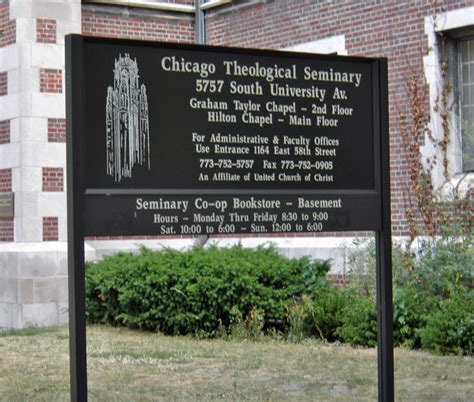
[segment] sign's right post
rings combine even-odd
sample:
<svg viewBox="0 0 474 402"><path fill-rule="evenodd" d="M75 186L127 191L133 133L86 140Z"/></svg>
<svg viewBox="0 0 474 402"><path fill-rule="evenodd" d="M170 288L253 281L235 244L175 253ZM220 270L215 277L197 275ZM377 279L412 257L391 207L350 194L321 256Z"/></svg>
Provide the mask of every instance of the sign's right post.
<svg viewBox="0 0 474 402"><path fill-rule="evenodd" d="M380 123L380 174L382 202L382 225L381 230L376 232L376 269L377 325L378 346L377 350L378 368L378 400L384 402L392 402L394 398L394 374L393 351L393 321L392 298L392 251L391 228L390 187L389 131L388 122L388 71L386 59L379 59L379 68L380 104L376 106L380 107L379 113L375 113L375 116L381 116Z"/></svg>

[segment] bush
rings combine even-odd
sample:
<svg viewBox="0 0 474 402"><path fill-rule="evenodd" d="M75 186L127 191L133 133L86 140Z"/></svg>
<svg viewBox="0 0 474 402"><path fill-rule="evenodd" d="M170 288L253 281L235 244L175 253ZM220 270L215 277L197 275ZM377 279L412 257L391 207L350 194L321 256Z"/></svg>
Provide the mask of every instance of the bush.
<svg viewBox="0 0 474 402"><path fill-rule="evenodd" d="M89 321L163 332L167 334L193 334L200 337L221 336L237 336L248 339L258 339L267 331L282 336L281 330L289 341L298 342L308 336L315 336L328 341L343 341L354 345L375 346L377 341L376 308L372 288L375 284L371 269L364 268L364 261L372 262L370 244L358 257L358 268L352 271L352 287L348 290L339 290L329 285L324 278L330 267L327 261L314 262L307 258L289 260L281 256L272 248L244 249L240 246L224 249L214 247L183 252L168 250L158 252L142 249L138 255L123 253L86 266L86 304ZM435 248L426 243L421 246L417 257L395 251L393 316L395 344L414 348L423 347L441 353L472 354L474 333L473 246L459 247L455 244L438 244ZM363 258L363 253L369 253L369 258Z"/></svg>
<svg viewBox="0 0 474 402"><path fill-rule="evenodd" d="M376 247L374 239L356 239L352 242L355 249L350 251L348 261L348 272L350 280L350 287L362 295L369 297L375 297L376 293Z"/></svg>
<svg viewBox="0 0 474 402"><path fill-rule="evenodd" d="M414 348L422 347L435 350L441 353L469 353L469 343L456 339L470 329L465 320L459 317L451 320L443 319L443 312L449 308L455 308L450 299L473 299L474 247L470 244L461 242L429 239L419 242L417 252L412 254L394 247L393 252L393 274L394 292L393 305L394 339L395 344ZM357 245L363 245L354 252L350 259L351 288L357 294L372 298L375 292L375 265L373 256L374 248L371 241ZM344 340L356 344L365 342L359 340L363 331L354 318L354 328L350 329L347 324L348 317L346 313L346 323L342 329L338 330L337 334L345 334ZM448 344L444 346L440 338L443 335L456 340L445 340ZM456 335L447 335L448 332Z"/></svg>
<svg viewBox="0 0 474 402"><path fill-rule="evenodd" d="M343 324L342 317L343 310L347 307L350 298L347 291L339 290L328 284L316 288L312 295L311 301L309 318L307 326L311 335L320 337L324 340L329 342L342 341L341 337L336 334L337 329Z"/></svg>
<svg viewBox="0 0 474 402"><path fill-rule="evenodd" d="M341 313L341 318L342 324L335 332L336 336L340 336L344 342L354 345L367 346L374 347L377 343L377 324L376 307L375 302L371 299L363 297L354 294L349 296L347 304L343 309Z"/></svg>
<svg viewBox="0 0 474 402"><path fill-rule="evenodd" d="M446 354L461 354L472 355L474 351L474 300L473 293L468 294L457 294L454 298L442 300L437 310L427 316L425 327L419 331L422 345L424 348L431 349L439 353Z"/></svg>
<svg viewBox="0 0 474 402"><path fill-rule="evenodd" d="M424 293L426 297L437 296L444 298L448 298L456 294L473 288L474 260L474 247L453 243L447 244L439 243L434 246L428 242L420 243L417 257L413 257L412 269L401 273L399 269L395 269L396 277L396 283L401 287L411 289L419 293Z"/></svg>
<svg viewBox="0 0 474 402"><path fill-rule="evenodd" d="M336 334L336 330L343 324L342 319L342 312L347 307L349 299L348 293L337 289L326 282L315 287L311 295L303 295L300 299L291 301L287 306L287 311L286 316L288 324L287 339L293 342L299 342L306 337L317 337L329 342L340 341L341 337Z"/></svg>
<svg viewBox="0 0 474 402"><path fill-rule="evenodd" d="M411 348L417 348L421 347L421 343L419 335L419 329L425 325L426 321L426 315L436 307L439 299L434 297L427 297L427 295L418 293L412 289L402 288L395 288L393 300L393 314L394 342L395 346L403 346Z"/></svg>
<svg viewBox="0 0 474 402"><path fill-rule="evenodd" d="M202 336L212 336L223 327L228 328L234 312L239 311L246 318L253 309L263 310L265 328L284 324L286 303L306 292L325 275L330 265L326 262L314 262L308 258L288 259L281 256L272 248L245 249L239 246L225 249L214 247L183 252L168 250L157 252L142 248L139 254L121 253L98 262L86 264L86 305L89 321L97 323L108 323L172 334L198 334Z"/></svg>
<svg viewBox="0 0 474 402"><path fill-rule="evenodd" d="M305 294L301 300L293 300L289 302L286 306L286 319L288 324L287 333L287 338L290 342L297 343L301 342L306 336L305 327L305 323L308 317L308 306L310 302L309 298Z"/></svg>

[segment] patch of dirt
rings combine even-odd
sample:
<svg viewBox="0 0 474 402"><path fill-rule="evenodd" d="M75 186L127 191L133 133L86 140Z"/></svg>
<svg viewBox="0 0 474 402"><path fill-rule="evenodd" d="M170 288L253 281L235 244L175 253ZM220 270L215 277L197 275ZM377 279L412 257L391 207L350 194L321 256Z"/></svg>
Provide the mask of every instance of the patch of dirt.
<svg viewBox="0 0 474 402"><path fill-rule="evenodd" d="M440 400L439 398L439 402L448 402L471 401L474 399L468 398L466 394L453 394L455 395L451 395L443 396Z"/></svg>
<svg viewBox="0 0 474 402"><path fill-rule="evenodd" d="M303 384L295 383L285 383L287 384L283 384L278 387L277 390L282 393L299 393L303 391Z"/></svg>
<svg viewBox="0 0 474 402"><path fill-rule="evenodd" d="M322 391L335 395L344 396L348 396L352 395L352 391L351 389L348 385L340 383L336 381L329 381L327 385L322 387Z"/></svg>

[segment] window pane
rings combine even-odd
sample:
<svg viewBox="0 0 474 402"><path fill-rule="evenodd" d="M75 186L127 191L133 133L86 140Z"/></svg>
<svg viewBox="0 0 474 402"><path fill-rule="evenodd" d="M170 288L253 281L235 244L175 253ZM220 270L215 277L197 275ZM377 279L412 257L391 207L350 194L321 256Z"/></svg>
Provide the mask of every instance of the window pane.
<svg viewBox="0 0 474 402"><path fill-rule="evenodd" d="M462 97L461 98L461 117L463 166L463 172L474 170L474 38L460 42L461 62L460 71L461 77L460 81Z"/></svg>
<svg viewBox="0 0 474 402"><path fill-rule="evenodd" d="M462 76L462 84L468 84L469 82L468 77L469 79L469 66L467 63L463 63L461 72Z"/></svg>
<svg viewBox="0 0 474 402"><path fill-rule="evenodd" d="M466 63L469 59L468 55L469 45L468 41L464 41L460 43L461 59L462 63Z"/></svg>
<svg viewBox="0 0 474 402"><path fill-rule="evenodd" d="M470 106L471 107L462 107L462 121L463 139L462 143L463 163L463 171L469 171L474 169L474 126L473 122L474 112L474 107Z"/></svg>
<svg viewBox="0 0 474 402"><path fill-rule="evenodd" d="M466 84L466 86L463 86L462 89L461 94L462 92L462 100L461 98L462 105L469 105L470 103L470 97L469 88Z"/></svg>

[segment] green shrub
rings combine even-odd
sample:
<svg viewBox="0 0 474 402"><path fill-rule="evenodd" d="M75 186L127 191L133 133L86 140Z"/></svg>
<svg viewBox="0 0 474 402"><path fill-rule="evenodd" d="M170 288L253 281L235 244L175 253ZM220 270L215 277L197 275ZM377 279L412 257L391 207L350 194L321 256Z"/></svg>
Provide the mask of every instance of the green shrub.
<svg viewBox="0 0 474 402"><path fill-rule="evenodd" d="M341 337L336 334L336 330L343 324L342 319L342 312L347 305L349 297L346 291L336 289L330 283L324 282L315 287L311 295L304 295L297 300L292 300L286 307L286 317L288 325L287 332L287 339L293 342L299 342L306 337L316 337L320 338L324 341L332 342L342 340Z"/></svg>
<svg viewBox="0 0 474 402"><path fill-rule="evenodd" d="M310 301L308 297L304 295L301 300L291 300L286 306L286 319L288 324L287 333L287 338L290 342L297 343L301 342L307 335L305 332L305 322L307 319L309 310L308 309L308 304Z"/></svg>
<svg viewBox="0 0 474 402"><path fill-rule="evenodd" d="M430 349L443 354L461 354L472 355L474 351L474 298L472 290L469 294L457 294L454 298L442 300L438 309L430 314L426 318L426 326L419 331L422 345L425 348Z"/></svg>
<svg viewBox="0 0 474 402"><path fill-rule="evenodd" d="M468 246L456 243L444 243L438 242L435 246L427 241L420 242L417 255L412 257L412 268L408 270L402 270L395 268L395 283L400 287L411 289L419 293L423 293L426 297L435 296L448 298L456 294L473 288L474 282L474 249L472 245Z"/></svg>
<svg viewBox="0 0 474 402"><path fill-rule="evenodd" d="M245 321L245 328L249 338L254 339L258 339L263 337L264 333L263 331L265 323L265 313L263 309L253 307L250 311Z"/></svg>
<svg viewBox="0 0 474 402"><path fill-rule="evenodd" d="M432 309L437 307L440 298L430 297L422 293L418 293L412 289L406 288L395 288L393 300L393 316L394 342L395 346L403 346L411 348L417 348L421 347L421 343L419 335L419 330L426 324L426 316Z"/></svg>
<svg viewBox="0 0 474 402"><path fill-rule="evenodd" d="M230 313L231 316L229 325L226 328L222 323L215 334L218 337L222 339L242 340L246 339L253 340L257 340L262 339L265 335L264 327L265 323L265 313L263 310L254 307L250 311L246 318L243 318L241 313L237 308L233 308ZM210 336L207 334L202 334L206 337Z"/></svg>
<svg viewBox="0 0 474 402"><path fill-rule="evenodd" d="M376 252L375 241L374 239L356 238L353 242L354 249L350 250L348 258L348 273L350 280L350 287L358 293L367 297L375 297L376 293Z"/></svg>
<svg viewBox="0 0 474 402"><path fill-rule="evenodd" d="M419 241L416 253L409 253L394 246L393 251L393 273L394 293L393 304L394 338L395 345L401 345L413 348L423 347L443 353L453 353L449 346L441 347L442 343L439 339L434 339L444 333L449 339L447 327L452 334L464 334L470 327L462 319L444 320L442 311L446 310L448 301L452 299L472 298L474 285L474 248L471 243L452 240L430 238ZM359 246L352 254L349 259L350 266L351 288L356 294L373 297L375 293L375 276L374 243L369 241L354 243ZM455 353L468 353L469 343L460 340L452 341L447 340L448 345L458 345ZM338 330L337 334L346 334L344 340L352 339L351 333L361 335L355 323L351 331L346 324L343 329ZM425 335L422 343L421 333ZM349 342L356 343L360 341L352 340Z"/></svg>
<svg viewBox="0 0 474 402"><path fill-rule="evenodd" d="M328 262L313 262L308 258L288 259L281 256L272 248L245 249L239 246L230 248L222 249L214 247L183 252L168 250L158 252L142 249L139 254L121 253L96 263L89 263L86 267L86 303L88 318L91 322L109 323L171 334L198 334L202 336L211 336L231 323L232 315L237 309L246 318L254 308L265 312L264 321L266 328L284 323L286 304L295 297L300 296L324 276L328 269Z"/></svg>
<svg viewBox="0 0 474 402"><path fill-rule="evenodd" d="M329 342L342 341L341 337L336 334L337 329L343 324L342 317L342 312L348 306L349 296L347 291L337 289L329 284L325 284L316 288L312 294L311 298L310 313L307 322L308 331L311 335L320 337L324 340Z"/></svg>
<svg viewBox="0 0 474 402"><path fill-rule="evenodd" d="M340 336L344 342L354 345L367 346L374 347L377 343L377 324L376 307L375 302L371 299L354 294L349 296L346 306L342 309L341 316L342 325L335 331L336 336Z"/></svg>

